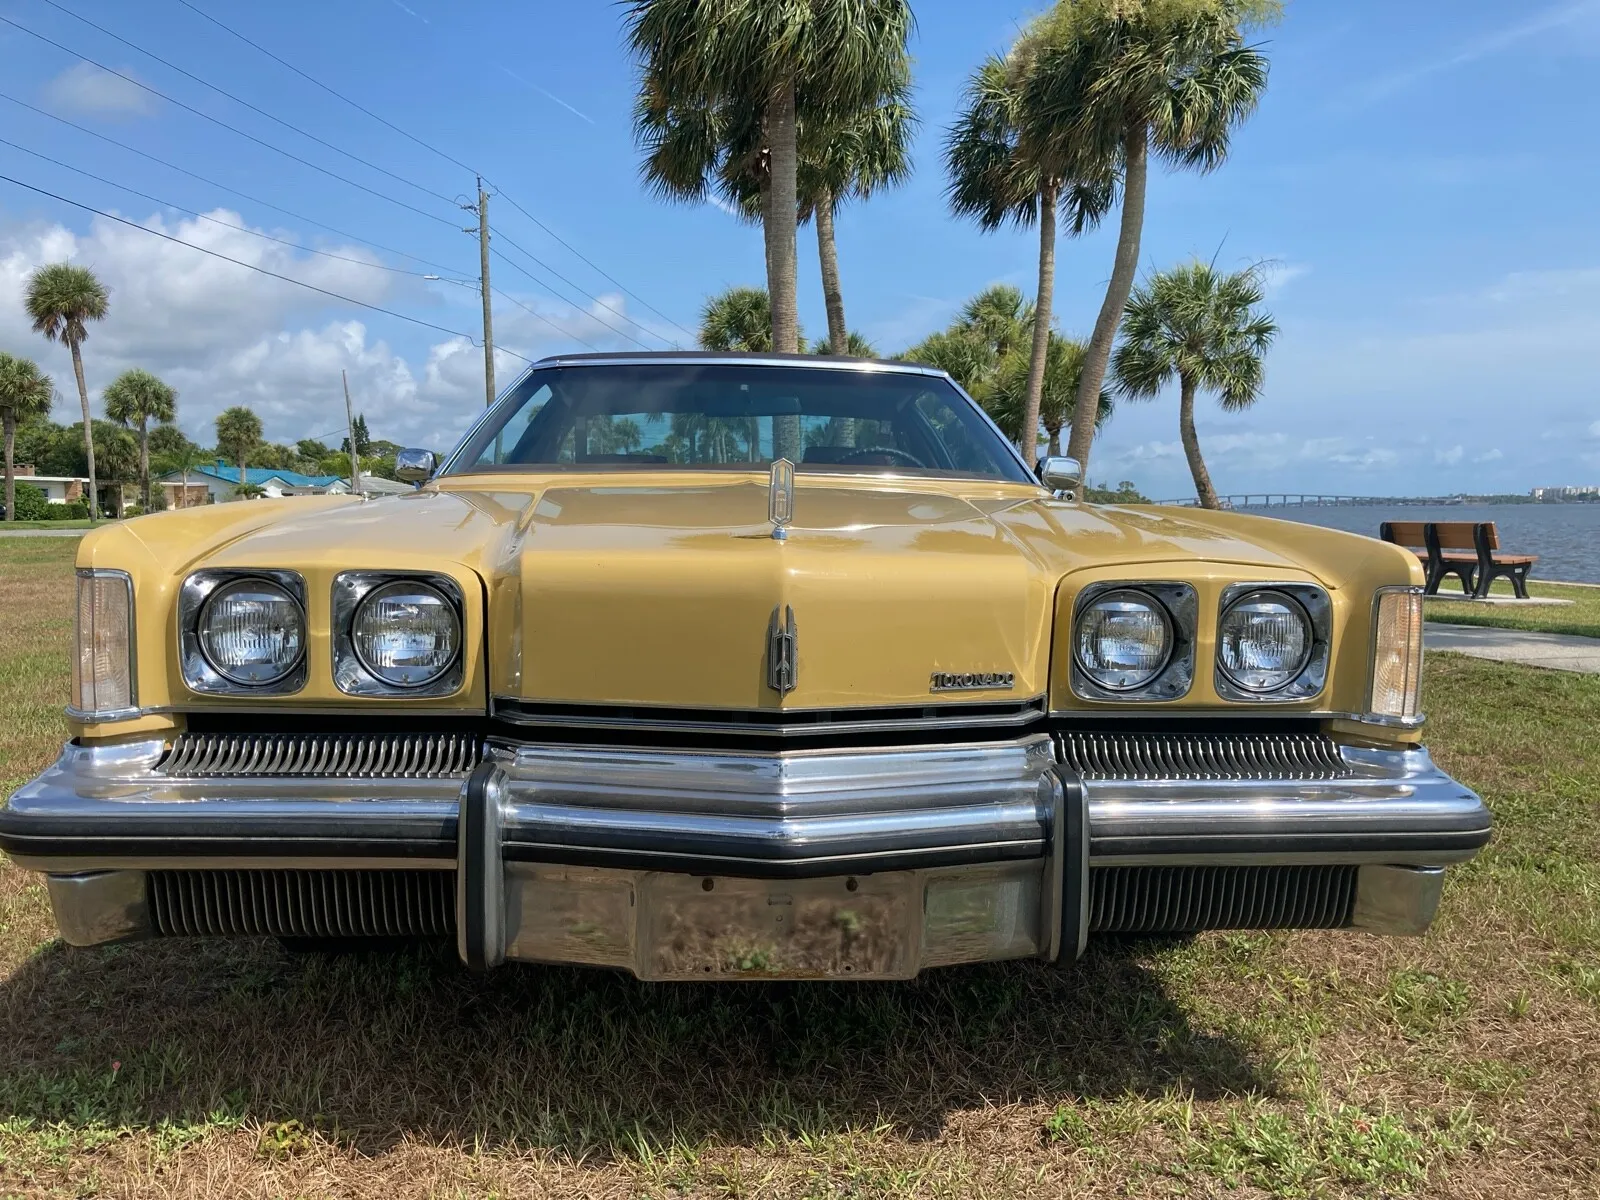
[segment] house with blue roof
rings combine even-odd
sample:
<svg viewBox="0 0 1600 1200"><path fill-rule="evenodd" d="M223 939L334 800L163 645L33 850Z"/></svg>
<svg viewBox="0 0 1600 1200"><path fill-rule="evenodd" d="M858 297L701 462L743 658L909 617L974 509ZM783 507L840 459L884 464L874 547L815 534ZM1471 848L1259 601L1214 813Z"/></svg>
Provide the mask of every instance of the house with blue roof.
<svg viewBox="0 0 1600 1200"><path fill-rule="evenodd" d="M240 468L218 462L192 468L187 474L175 471L158 479L169 509L237 500L241 481ZM294 471L272 468L245 468L243 482L262 491L267 498L302 495L347 494L350 489L346 480L336 475L307 475Z"/></svg>

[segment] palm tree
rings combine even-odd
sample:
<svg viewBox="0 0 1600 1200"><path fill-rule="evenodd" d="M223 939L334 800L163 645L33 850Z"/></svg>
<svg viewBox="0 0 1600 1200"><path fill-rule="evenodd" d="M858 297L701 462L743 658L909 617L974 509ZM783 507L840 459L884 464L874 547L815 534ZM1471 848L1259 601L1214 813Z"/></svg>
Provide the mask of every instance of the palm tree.
<svg viewBox="0 0 1600 1200"><path fill-rule="evenodd" d="M97 485L91 414L81 357L81 344L87 337L87 322L102 320L106 315L110 304L107 289L88 268L63 262L43 266L34 271L28 282L25 305L34 330L50 341L66 343L70 351L81 404L89 484L88 499L89 520L93 525L97 512Z"/></svg>
<svg viewBox="0 0 1600 1200"><path fill-rule="evenodd" d="M996 284L977 294L965 304L955 326L977 337L989 348L997 362L1020 348L1028 340L1035 317L1035 307L1027 303L1021 290L1011 285Z"/></svg>
<svg viewBox="0 0 1600 1200"><path fill-rule="evenodd" d="M1048 454L1055 457L1061 453L1060 431L1072 421L1086 352L1085 343L1051 330L1049 339L1040 401L1039 420L1048 436ZM1021 436L1031 374L1031 356L1018 348L1002 359L995 373L993 385L985 399L985 406L1002 431L1022 445ZM1109 395L1102 390L1097 407L1096 426L1102 426L1111 414L1113 406ZM1037 450L1023 445L1025 452Z"/></svg>
<svg viewBox="0 0 1600 1200"><path fill-rule="evenodd" d="M773 350L770 296L765 289L750 287L733 287L707 299L701 313L699 331L699 342L702 348L715 351L769 353Z"/></svg>
<svg viewBox="0 0 1600 1200"><path fill-rule="evenodd" d="M53 382L31 360L0 352L0 418L3 422L4 438L4 476L5 520L15 521L15 490L14 467L15 434L17 422L49 414L53 394Z"/></svg>
<svg viewBox="0 0 1600 1200"><path fill-rule="evenodd" d="M1034 99L1039 90L1034 81L1045 42L1057 33L1057 21L1048 16L1032 21L1005 56L990 56L969 80L963 107L947 137L945 152L951 208L959 215L973 217L986 232L1009 223L1024 227L1038 223L1040 241L1038 283L1034 306L1030 368L1024 407L1017 427L1025 455L1031 453L1032 432L1037 429L1051 324L1058 217L1065 213L1069 232L1075 237L1097 224L1112 202L1114 183L1108 158L1096 159L1043 137Z"/></svg>
<svg viewBox="0 0 1600 1200"><path fill-rule="evenodd" d="M246 463L249 454L261 441L263 429L260 419L250 408L236 405L222 412L215 420L217 446L225 456L233 458L239 468L241 492L247 486Z"/></svg>
<svg viewBox="0 0 1600 1200"><path fill-rule="evenodd" d="M104 395L107 418L127 427L136 427L139 440L139 471L141 504L146 513L152 510L149 464L149 422L170 423L175 419L177 393L172 387L151 373L138 367L121 373L107 388Z"/></svg>
<svg viewBox="0 0 1600 1200"><path fill-rule="evenodd" d="M856 331L849 331L842 350L835 351L831 335L815 343L810 349L813 354L824 356L834 355L861 358L877 358L877 350L864 335Z"/></svg>
<svg viewBox="0 0 1600 1200"><path fill-rule="evenodd" d="M1197 261L1156 275L1132 295L1124 318L1122 343L1117 347L1113 367L1118 393L1133 399L1151 399L1174 377L1180 386L1180 433L1201 505L1209 509L1220 507L1200 450L1194 423L1194 400L1199 389L1217 392L1223 409L1233 412L1250 406L1258 399L1263 377L1263 355L1279 330L1269 314L1256 310L1264 297L1258 270L1253 268L1230 274L1217 271L1211 264Z"/></svg>
<svg viewBox="0 0 1600 1200"><path fill-rule="evenodd" d="M1047 19L1049 33L1040 38L1036 62L1027 79L1026 107L1037 120L1030 130L1050 157L1099 169L1109 163L1121 182L1122 208L1118 242L1106 294L1089 341L1068 453L1088 471L1095 418L1087 400L1101 391L1117 328L1132 288L1140 250L1150 153L1174 167L1211 171L1226 160L1232 130L1254 110L1267 83L1267 60L1244 40L1244 31L1274 19L1282 8L1278 0L1079 0L1059 5Z"/></svg>
<svg viewBox="0 0 1600 1200"><path fill-rule="evenodd" d="M1020 289L999 283L970 298L952 324L905 351L900 358L944 369L980 403L984 403L993 385L995 371L1001 361L1027 345L1034 320L1034 307L1027 303Z"/></svg>
<svg viewBox="0 0 1600 1200"><path fill-rule="evenodd" d="M773 3L769 0L627 0L627 34L642 69L635 127L646 154L645 176L658 191L679 199L703 199L713 179L733 181L759 168L773 350L792 353L800 350L796 287L796 233L799 211L799 124L824 124L873 106L906 74L906 42L913 20L906 0L809 0L805 3ZM742 150L735 163L728 152Z"/></svg>

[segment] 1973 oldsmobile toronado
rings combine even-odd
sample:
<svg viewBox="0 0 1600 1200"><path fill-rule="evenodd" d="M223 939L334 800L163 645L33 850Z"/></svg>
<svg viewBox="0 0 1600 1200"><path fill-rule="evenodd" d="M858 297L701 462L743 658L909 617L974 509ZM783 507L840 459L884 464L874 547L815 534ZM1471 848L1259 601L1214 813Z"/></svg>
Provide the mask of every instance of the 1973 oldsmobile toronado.
<svg viewBox="0 0 1600 1200"><path fill-rule="evenodd" d="M511 960L620 967L646 979L907 978L931 966L1032 956L1070 963L1094 933L1297 927L1419 934L1434 917L1446 865L1470 858L1491 834L1482 801L1435 766L1420 741L1421 571L1413 556L1372 539L1236 514L1083 504L1073 462L1047 458L1035 472L946 374L910 364L799 357L674 354L558 357L532 367L443 460L408 450L399 461L416 492L373 502L338 496L226 504L144 517L91 532L78 551L75 675L62 756L0 808L0 849L45 877L61 936L72 945L183 935L274 935L287 940L448 937L476 970Z"/></svg>

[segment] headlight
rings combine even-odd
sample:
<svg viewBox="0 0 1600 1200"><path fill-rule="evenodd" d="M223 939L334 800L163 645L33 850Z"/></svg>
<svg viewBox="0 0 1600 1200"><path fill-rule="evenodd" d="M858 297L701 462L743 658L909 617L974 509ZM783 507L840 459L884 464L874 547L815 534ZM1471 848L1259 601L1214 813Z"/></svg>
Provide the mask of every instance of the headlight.
<svg viewBox="0 0 1600 1200"><path fill-rule="evenodd" d="M1372 669L1367 707L1369 717L1381 723L1412 725L1420 723L1420 688L1423 639L1423 595L1421 589L1410 587L1380 588L1375 601Z"/></svg>
<svg viewBox="0 0 1600 1200"><path fill-rule="evenodd" d="M1285 594L1269 591L1247 593L1229 605L1221 617L1218 639L1218 664L1231 682L1249 693L1264 694L1279 691L1300 676L1309 661L1313 643L1312 623L1302 605Z"/></svg>
<svg viewBox="0 0 1600 1200"><path fill-rule="evenodd" d="M1150 683L1160 674L1171 656L1173 640L1172 622L1164 606L1153 597L1129 588L1104 593L1078 613L1075 636L1075 652L1078 668L1098 686L1114 692L1132 691Z"/></svg>
<svg viewBox="0 0 1600 1200"><path fill-rule="evenodd" d="M305 649L305 617L300 605L288 589L270 580L247 577L227 582L213 591L200 610L197 632L200 648L210 666L227 681L246 687L268 687L287 678L301 664Z"/></svg>
<svg viewBox="0 0 1600 1200"><path fill-rule="evenodd" d="M131 577L125 572L99 569L80 569L77 573L76 638L70 715L85 721L117 719L137 715L134 664L134 626Z"/></svg>
<svg viewBox="0 0 1600 1200"><path fill-rule="evenodd" d="M356 609L351 629L351 644L362 667L378 680L398 688L418 688L434 682L453 666L460 650L461 625L454 606L442 592L427 584L409 580L398 580L373 589Z"/></svg>

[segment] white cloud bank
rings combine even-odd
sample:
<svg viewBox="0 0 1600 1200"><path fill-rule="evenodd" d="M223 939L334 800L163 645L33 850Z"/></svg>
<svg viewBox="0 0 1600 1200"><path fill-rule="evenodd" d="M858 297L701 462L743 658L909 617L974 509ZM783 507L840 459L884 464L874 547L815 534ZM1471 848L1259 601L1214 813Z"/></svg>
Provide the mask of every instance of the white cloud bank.
<svg viewBox="0 0 1600 1200"><path fill-rule="evenodd" d="M336 433L345 423L340 370L348 371L356 411L364 412L375 437L442 449L450 446L483 405L482 351L468 340L419 329L98 217L84 234L58 224L0 227L0 348L34 358L57 379L57 420L73 420L77 403L68 354L32 332L23 307L26 279L41 264L65 260L91 267L110 291L110 315L90 328L83 360L95 410L101 412L98 394L121 370L140 365L165 379L179 391L179 423L197 442L211 444L216 414L237 403L255 408L274 442ZM319 247L356 261L339 261L250 236L237 213L218 208L207 221L150 216L143 226L355 300L404 312L449 329L475 334L480 319L476 290L373 269L374 256L357 246ZM497 343L529 359L591 345L601 349L635 348L607 324L650 343L653 330L628 318L623 296L605 295L590 310L518 294L528 309L496 305ZM510 353L497 354L497 380L503 388L526 364Z"/></svg>
<svg viewBox="0 0 1600 1200"><path fill-rule="evenodd" d="M155 111L154 97L135 83L85 61L80 61L67 68L44 86L44 98L52 107L85 115L128 117L148 115ZM122 74L131 76L133 72L123 69Z"/></svg>

